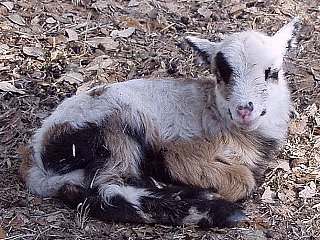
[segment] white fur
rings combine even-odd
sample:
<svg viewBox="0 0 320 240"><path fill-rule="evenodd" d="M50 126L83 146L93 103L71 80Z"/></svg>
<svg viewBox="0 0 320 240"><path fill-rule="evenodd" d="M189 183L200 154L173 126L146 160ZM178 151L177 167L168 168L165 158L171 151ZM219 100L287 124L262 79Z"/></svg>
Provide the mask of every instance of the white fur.
<svg viewBox="0 0 320 240"><path fill-rule="evenodd" d="M52 197L57 195L58 191L63 185L68 184L72 184L78 186L84 186L83 182L85 177L84 172L82 169L77 170L67 173L63 175L56 175L56 174L41 170L38 166L33 166L29 171L29 175L27 179L26 184L29 190L33 193L37 195L44 196L48 196Z"/></svg>
<svg viewBox="0 0 320 240"><path fill-rule="evenodd" d="M191 207L188 212L190 214L184 218L182 222L187 225L194 224L198 224L200 220L205 219L203 218L210 219L207 212L200 212L195 208L197 207Z"/></svg>
<svg viewBox="0 0 320 240"><path fill-rule="evenodd" d="M141 197L149 197L153 195L150 192L145 189L131 186L122 186L114 184L102 184L99 190L99 193L103 199L106 204L110 204L110 199L116 196L120 196L123 198L133 206L137 211L140 215L142 217L147 221L150 222L151 220L150 216L142 211L143 210L140 210L141 203L140 202Z"/></svg>

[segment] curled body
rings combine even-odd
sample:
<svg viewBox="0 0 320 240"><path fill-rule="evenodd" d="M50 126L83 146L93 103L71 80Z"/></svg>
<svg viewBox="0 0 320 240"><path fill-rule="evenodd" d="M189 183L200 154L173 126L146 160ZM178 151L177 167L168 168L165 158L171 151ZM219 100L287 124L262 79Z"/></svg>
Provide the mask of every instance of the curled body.
<svg viewBox="0 0 320 240"><path fill-rule="evenodd" d="M25 155L21 170L28 189L33 193L42 196L60 197L69 207L76 207L80 204L88 206L90 214L103 220L148 223L175 224L196 224L203 227L224 227L233 226L245 216L242 209L236 202L247 197L253 190L257 181L282 142L286 138L286 134L291 104L289 90L283 75L282 64L287 47L291 45L296 19L279 30L275 35L270 37L258 32L252 31L231 34L220 43L214 43L193 37L187 37L187 41L199 52L215 74L217 78L207 80L193 79L138 79L101 86L67 99L45 120L42 126L35 134L30 144L30 151Z"/></svg>

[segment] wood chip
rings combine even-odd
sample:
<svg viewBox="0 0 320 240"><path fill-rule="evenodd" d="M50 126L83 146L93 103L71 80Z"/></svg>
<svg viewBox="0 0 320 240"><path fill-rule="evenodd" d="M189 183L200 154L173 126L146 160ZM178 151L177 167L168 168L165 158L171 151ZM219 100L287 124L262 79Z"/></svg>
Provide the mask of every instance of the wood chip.
<svg viewBox="0 0 320 240"><path fill-rule="evenodd" d="M25 26L26 24L25 20L18 14L10 14L8 17L9 20L16 24L21 26Z"/></svg>
<svg viewBox="0 0 320 240"><path fill-rule="evenodd" d="M42 49L38 47L30 47L24 46L22 50L23 50L23 53L29 56L36 57L44 58L45 54L43 50L44 49Z"/></svg>
<svg viewBox="0 0 320 240"><path fill-rule="evenodd" d="M275 203L274 199L276 195L273 191L272 192L269 186L267 187L266 187L264 192L261 198L262 202L269 203Z"/></svg>
<svg viewBox="0 0 320 240"><path fill-rule="evenodd" d="M6 92L10 92L22 94L25 94L25 92L21 89L16 88L11 82L5 81L0 81L0 90Z"/></svg>
<svg viewBox="0 0 320 240"><path fill-rule="evenodd" d="M113 38L120 37L127 38L131 36L135 31L136 29L133 27L129 27L129 28L122 30L113 30L110 35Z"/></svg>
<svg viewBox="0 0 320 240"><path fill-rule="evenodd" d="M311 182L306 186L305 186L303 190L299 192L299 197L304 198L311 198L315 196L316 194L316 190L317 190L315 182L311 181L313 182Z"/></svg>
<svg viewBox="0 0 320 240"><path fill-rule="evenodd" d="M137 0L130 0L128 4L128 7L134 7L139 6L140 2Z"/></svg>
<svg viewBox="0 0 320 240"><path fill-rule="evenodd" d="M230 14L234 14L239 12L245 9L246 9L246 4L244 3L238 3L240 4L232 5L230 9L230 11L229 9Z"/></svg>
<svg viewBox="0 0 320 240"><path fill-rule="evenodd" d="M65 30L68 36L68 41L78 41L78 36L77 32L72 29L67 29Z"/></svg>
<svg viewBox="0 0 320 240"><path fill-rule="evenodd" d="M197 12L201 15L206 18L208 18L212 15L212 11L207 8L208 7L202 6L204 7L199 8Z"/></svg>
<svg viewBox="0 0 320 240"><path fill-rule="evenodd" d="M14 8L14 3L9 1L5 1L7 2L0 2L0 4L4 6L10 11Z"/></svg>
<svg viewBox="0 0 320 240"><path fill-rule="evenodd" d="M114 50L118 48L119 44L118 42L109 37L94 37L96 38L92 38L85 42L87 43L91 46L97 48L100 46L102 46L103 50Z"/></svg>
<svg viewBox="0 0 320 240"><path fill-rule="evenodd" d="M58 80L59 81L64 81L68 82L72 84L78 84L83 82L84 78L84 77L81 73L72 71L68 72L62 75Z"/></svg>
<svg viewBox="0 0 320 240"><path fill-rule="evenodd" d="M88 71L92 71L101 69L105 69L109 67L114 64L114 60L110 59L109 56L105 55L101 55L103 56L96 57L92 62L87 65L86 70Z"/></svg>
<svg viewBox="0 0 320 240"><path fill-rule="evenodd" d="M46 19L46 23L51 24L53 24L57 22L56 19L52 18L54 17L50 17Z"/></svg>

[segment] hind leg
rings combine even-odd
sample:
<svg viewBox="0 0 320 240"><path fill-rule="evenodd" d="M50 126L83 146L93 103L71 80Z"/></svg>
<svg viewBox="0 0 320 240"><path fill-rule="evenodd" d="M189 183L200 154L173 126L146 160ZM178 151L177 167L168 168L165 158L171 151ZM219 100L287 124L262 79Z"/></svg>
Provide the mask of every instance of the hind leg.
<svg viewBox="0 0 320 240"><path fill-rule="evenodd" d="M96 217L105 221L145 223L154 223L176 225L190 224L197 225L201 227L230 227L235 225L245 217L244 213L238 205L222 200L208 200L195 197L194 199L184 198L180 198L171 194L172 190L163 189L159 190L152 188L141 188L137 186L130 186L106 185L101 187L100 191L93 189L89 190L71 185L65 185L60 191L60 198L68 205L74 208L81 204L88 208L91 216ZM180 192L188 192L187 187L181 187ZM175 186L175 190L180 187ZM198 193L202 192L198 188ZM207 190L202 191L207 192Z"/></svg>

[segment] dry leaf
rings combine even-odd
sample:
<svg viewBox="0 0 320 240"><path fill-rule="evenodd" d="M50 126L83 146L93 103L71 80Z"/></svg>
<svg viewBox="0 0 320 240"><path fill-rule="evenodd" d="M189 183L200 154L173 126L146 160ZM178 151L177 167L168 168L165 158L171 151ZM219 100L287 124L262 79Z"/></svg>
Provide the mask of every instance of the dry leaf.
<svg viewBox="0 0 320 240"><path fill-rule="evenodd" d="M285 189L281 191L282 192L277 193L277 195L280 200L285 203L288 202L293 202L296 198L296 192L292 190L287 190Z"/></svg>
<svg viewBox="0 0 320 240"><path fill-rule="evenodd" d="M45 54L43 50L44 49L42 49L38 47L28 47L24 46L22 50L23 50L23 53L29 56L31 56L39 58L44 58Z"/></svg>
<svg viewBox="0 0 320 240"><path fill-rule="evenodd" d="M2 4L4 6L10 11L14 8L14 3L12 2L6 1L8 2L0 2L0 4Z"/></svg>
<svg viewBox="0 0 320 240"><path fill-rule="evenodd" d="M0 230L0 239L3 239L8 237L7 233L5 231L5 229L4 231L1 227Z"/></svg>
<svg viewBox="0 0 320 240"><path fill-rule="evenodd" d="M86 70L89 71L97 70L101 69L105 69L112 65L114 62L113 60L108 57L110 56L104 55L97 57L90 63L86 66Z"/></svg>
<svg viewBox="0 0 320 240"><path fill-rule="evenodd" d="M261 198L262 201L266 203L275 203L274 199L276 195L273 191L272 192L269 186L267 187L266 187L264 192Z"/></svg>
<svg viewBox="0 0 320 240"><path fill-rule="evenodd" d="M42 226L46 226L47 224L44 218L41 217L37 219L36 218L35 222L40 225Z"/></svg>
<svg viewBox="0 0 320 240"><path fill-rule="evenodd" d="M129 4L128 2L128 7L134 7L139 6L140 2L137 0L130 0Z"/></svg>
<svg viewBox="0 0 320 240"><path fill-rule="evenodd" d="M0 63L0 71L6 71L10 70L10 66L8 64L7 67L4 63Z"/></svg>
<svg viewBox="0 0 320 240"><path fill-rule="evenodd" d="M6 92L12 92L21 94L25 94L26 93L22 90L17 88L9 82L7 81L1 81L0 84L0 90Z"/></svg>
<svg viewBox="0 0 320 240"><path fill-rule="evenodd" d="M318 137L314 139L316 139L316 140L314 144L315 149L316 148L319 148L320 146L320 137Z"/></svg>
<svg viewBox="0 0 320 240"><path fill-rule="evenodd" d="M122 37L126 38L131 36L135 31L135 28L133 27L129 27L129 28L122 30L113 30L110 35L113 38L118 37Z"/></svg>
<svg viewBox="0 0 320 240"><path fill-rule="evenodd" d="M0 53L3 54L7 53L9 51L10 47L6 44L0 44Z"/></svg>
<svg viewBox="0 0 320 240"><path fill-rule="evenodd" d="M232 5L230 9L230 14L233 14L243 10L246 9L246 4L244 3L238 3L240 4Z"/></svg>
<svg viewBox="0 0 320 240"><path fill-rule="evenodd" d="M49 223L57 221L59 218L57 215L50 215L47 217L46 218L45 220L47 220L45 221Z"/></svg>
<svg viewBox="0 0 320 240"><path fill-rule="evenodd" d="M199 8L197 12L201 15L206 18L208 18L212 15L212 11L207 8L208 7L202 6L204 7Z"/></svg>
<svg viewBox="0 0 320 240"><path fill-rule="evenodd" d="M311 182L306 186L305 186L303 190L299 192L299 197L306 198L311 198L315 196L316 194L316 186L315 182L311 181L313 182Z"/></svg>
<svg viewBox="0 0 320 240"><path fill-rule="evenodd" d="M78 41L78 36L77 32L72 29L65 29L66 32L68 36L68 41Z"/></svg>
<svg viewBox="0 0 320 240"><path fill-rule="evenodd" d="M287 172L291 170L290 166L288 161L282 160L278 160L275 169L282 169Z"/></svg>
<svg viewBox="0 0 320 240"><path fill-rule="evenodd" d="M91 46L97 48L101 45L104 50L112 50L117 49L117 48L119 45L120 44L112 39L113 38L107 37L97 37L90 39L85 43L87 43Z"/></svg>
<svg viewBox="0 0 320 240"><path fill-rule="evenodd" d="M58 80L59 81L64 81L68 82L72 84L78 84L82 82L83 82L84 78L82 74L78 72L75 72L71 71L69 72L68 72L62 75Z"/></svg>
<svg viewBox="0 0 320 240"><path fill-rule="evenodd" d="M49 37L47 41L47 42L53 46L55 46L57 44L64 43L68 41L68 38L65 36L61 34L60 35L53 37Z"/></svg>
<svg viewBox="0 0 320 240"><path fill-rule="evenodd" d="M115 3L115 1L107 0L100 0L102 1L97 1L92 4L91 7L92 8L96 9L97 10L102 11L110 6L121 8L121 6L120 5Z"/></svg>
<svg viewBox="0 0 320 240"><path fill-rule="evenodd" d="M9 20L16 24L21 26L25 26L26 24L25 20L19 15L17 14L10 14L8 17Z"/></svg>
<svg viewBox="0 0 320 240"><path fill-rule="evenodd" d="M51 24L53 24L57 22L53 17L50 17L46 19L46 23Z"/></svg>
<svg viewBox="0 0 320 240"><path fill-rule="evenodd" d="M293 134L301 134L305 132L307 128L307 124L308 118L306 116L302 116L300 120L296 120L291 122L289 129L290 133Z"/></svg>

